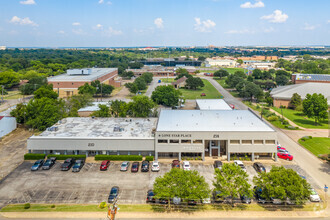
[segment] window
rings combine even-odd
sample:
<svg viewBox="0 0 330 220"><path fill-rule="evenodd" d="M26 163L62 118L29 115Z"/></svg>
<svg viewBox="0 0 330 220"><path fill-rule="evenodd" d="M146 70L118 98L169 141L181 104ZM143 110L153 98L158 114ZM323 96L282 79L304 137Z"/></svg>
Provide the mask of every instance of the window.
<svg viewBox="0 0 330 220"><path fill-rule="evenodd" d="M266 139L265 144L275 144L275 140L267 140Z"/></svg>
<svg viewBox="0 0 330 220"><path fill-rule="evenodd" d="M174 139L170 140L170 143L179 143L179 140L177 139L172 140Z"/></svg>
<svg viewBox="0 0 330 220"><path fill-rule="evenodd" d="M196 144L202 144L204 142L201 140L193 140L193 143Z"/></svg>
<svg viewBox="0 0 330 220"><path fill-rule="evenodd" d="M240 140L230 140L230 144L240 144Z"/></svg>
<svg viewBox="0 0 330 220"><path fill-rule="evenodd" d="M242 140L242 144L252 144L252 140Z"/></svg>
<svg viewBox="0 0 330 220"><path fill-rule="evenodd" d="M263 140L254 140L254 144L263 144Z"/></svg>
<svg viewBox="0 0 330 220"><path fill-rule="evenodd" d="M191 144L191 140L181 140L181 143L184 144Z"/></svg>
<svg viewBox="0 0 330 220"><path fill-rule="evenodd" d="M158 143L168 143L168 140L164 139L158 139Z"/></svg>

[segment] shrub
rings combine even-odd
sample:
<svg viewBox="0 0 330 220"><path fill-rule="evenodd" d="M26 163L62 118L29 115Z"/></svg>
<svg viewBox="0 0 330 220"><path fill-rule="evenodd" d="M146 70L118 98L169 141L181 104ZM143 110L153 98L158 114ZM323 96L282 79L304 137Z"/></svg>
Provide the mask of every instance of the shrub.
<svg viewBox="0 0 330 220"><path fill-rule="evenodd" d="M46 155L44 154L43 154L28 153L24 155L24 160L35 160L44 159Z"/></svg>
<svg viewBox="0 0 330 220"><path fill-rule="evenodd" d="M138 155L96 155L95 158L95 160L101 161L103 160L120 161L142 161L143 157Z"/></svg>
<svg viewBox="0 0 330 220"><path fill-rule="evenodd" d="M108 204L104 201L99 204L99 208L104 209L107 205Z"/></svg>
<svg viewBox="0 0 330 220"><path fill-rule="evenodd" d="M24 209L29 209L31 207L30 203L25 203L24 205Z"/></svg>
<svg viewBox="0 0 330 220"><path fill-rule="evenodd" d="M260 109L260 106L258 105L257 104L256 109Z"/></svg>
<svg viewBox="0 0 330 220"><path fill-rule="evenodd" d="M55 205L53 204L52 203L51 208L55 208Z"/></svg>
<svg viewBox="0 0 330 220"><path fill-rule="evenodd" d="M300 105L296 107L295 110L298 111L302 112L303 111L303 107L304 106Z"/></svg>
<svg viewBox="0 0 330 220"><path fill-rule="evenodd" d="M146 161L150 161L149 162L154 160L154 156L146 156L145 159Z"/></svg>
<svg viewBox="0 0 330 220"><path fill-rule="evenodd" d="M59 160L65 160L69 158L73 158L77 159L86 158L86 155L58 155L51 154L47 155L48 158L52 157L56 157L58 161Z"/></svg>
<svg viewBox="0 0 330 220"><path fill-rule="evenodd" d="M274 121L278 120L278 117L273 115L274 116L270 116L266 119L269 121Z"/></svg>

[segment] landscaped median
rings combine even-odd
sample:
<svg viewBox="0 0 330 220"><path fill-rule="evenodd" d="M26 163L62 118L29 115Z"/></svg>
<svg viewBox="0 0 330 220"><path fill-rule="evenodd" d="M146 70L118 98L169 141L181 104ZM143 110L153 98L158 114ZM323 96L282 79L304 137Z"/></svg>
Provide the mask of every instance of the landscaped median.
<svg viewBox="0 0 330 220"><path fill-rule="evenodd" d="M324 137L315 137L307 136L309 137L304 137L298 140L299 144L306 148L316 156L322 159L330 161L330 138Z"/></svg>

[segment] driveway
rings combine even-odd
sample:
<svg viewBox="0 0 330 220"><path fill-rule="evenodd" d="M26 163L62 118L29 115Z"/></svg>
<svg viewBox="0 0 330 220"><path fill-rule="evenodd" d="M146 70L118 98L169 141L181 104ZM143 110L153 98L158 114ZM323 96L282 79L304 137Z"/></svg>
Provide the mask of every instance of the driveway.
<svg viewBox="0 0 330 220"><path fill-rule="evenodd" d="M314 182L317 184L319 189L323 189L326 183L328 186L330 182L330 165L320 160L310 152L301 146L292 139L286 134L287 130L283 131L281 129L274 127L266 121L264 122L268 123L277 132L278 140L280 144L284 147L294 156L294 160L305 172L309 173ZM212 78L208 77L202 77L207 80L224 96L224 100L230 104L234 104L237 109L248 109L248 107L240 101L234 97ZM305 134L313 135L312 131L310 134L308 132ZM326 193L330 196L330 190ZM259 115L258 111L255 113Z"/></svg>

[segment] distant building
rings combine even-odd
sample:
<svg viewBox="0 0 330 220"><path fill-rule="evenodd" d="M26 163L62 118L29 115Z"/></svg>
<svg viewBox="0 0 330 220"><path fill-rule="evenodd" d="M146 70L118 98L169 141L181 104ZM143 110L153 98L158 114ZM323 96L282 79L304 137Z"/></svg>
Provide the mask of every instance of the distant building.
<svg viewBox="0 0 330 220"><path fill-rule="evenodd" d="M150 66L144 66L140 69L126 69L127 73L128 71L132 71L133 72L135 76L141 76L143 73L148 72L152 73L154 77L155 76L159 77L176 76L175 71L173 67L166 67L159 65L152 65Z"/></svg>
<svg viewBox="0 0 330 220"><path fill-rule="evenodd" d="M147 58L149 59L137 61L144 64L145 65L160 65L168 67L174 67L178 65L185 66L201 66L202 62L194 59L183 60L179 60L179 58L176 59L172 58Z"/></svg>
<svg viewBox="0 0 330 220"><path fill-rule="evenodd" d="M102 83L114 86L115 87L121 87L121 78L118 77L118 68L87 68L85 69L73 69L67 70L67 73L48 78L48 83L53 85L53 89L57 92L60 98L66 98L78 94L78 88L86 83L90 84L92 82L98 80Z"/></svg>
<svg viewBox="0 0 330 220"><path fill-rule="evenodd" d="M207 58L205 61L206 64L211 66L228 67L236 67L238 63L234 60L228 59L224 59L216 57L212 57L214 58Z"/></svg>
<svg viewBox="0 0 330 220"><path fill-rule="evenodd" d="M249 60L243 60L243 62L242 66L245 67L249 67L255 69L267 70L275 68L276 63L274 62L264 62Z"/></svg>
<svg viewBox="0 0 330 220"><path fill-rule="evenodd" d="M17 128L17 124L16 119L15 117L5 116L0 116L0 138L8 134Z"/></svg>
<svg viewBox="0 0 330 220"><path fill-rule="evenodd" d="M201 110L233 110L229 105L229 104L222 99L196 99L196 109Z"/></svg>
<svg viewBox="0 0 330 220"><path fill-rule="evenodd" d="M278 57L276 56L253 56L251 57L239 57L236 59L247 60L261 61L265 60L270 61L277 61L278 59Z"/></svg>
<svg viewBox="0 0 330 220"><path fill-rule="evenodd" d="M0 50L6 50L6 46L0 46Z"/></svg>
<svg viewBox="0 0 330 220"><path fill-rule="evenodd" d="M184 76L180 78L174 82L171 83L174 87L178 89L178 88L185 87L187 78Z"/></svg>
<svg viewBox="0 0 330 220"><path fill-rule="evenodd" d="M325 99L326 97L328 101L328 106L330 106L330 84L328 83L318 83L310 82L312 83L295 84L293 85L281 86L272 90L270 94L273 99L273 104L276 108L277 107L283 106L288 107L292 96L295 93L299 94L303 100L305 99L307 94L313 94L315 93L324 95Z"/></svg>
<svg viewBox="0 0 330 220"><path fill-rule="evenodd" d="M330 83L330 75L326 74L292 74L291 78L293 83L296 84L306 83L311 82L328 83Z"/></svg>

